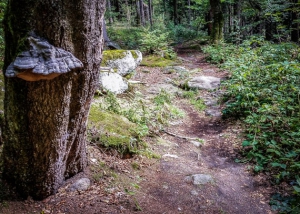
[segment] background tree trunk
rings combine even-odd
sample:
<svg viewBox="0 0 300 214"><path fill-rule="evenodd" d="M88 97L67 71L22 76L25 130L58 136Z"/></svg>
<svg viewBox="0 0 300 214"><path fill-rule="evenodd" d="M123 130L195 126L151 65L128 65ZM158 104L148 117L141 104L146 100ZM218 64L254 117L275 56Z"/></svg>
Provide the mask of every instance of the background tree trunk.
<svg viewBox="0 0 300 214"><path fill-rule="evenodd" d="M111 1L110 0L106 0L107 4L107 9L109 13L109 17L108 19L110 26L113 22L113 18L111 13L112 13L111 5Z"/></svg>
<svg viewBox="0 0 300 214"><path fill-rule="evenodd" d="M221 40L223 39L223 29L224 21L222 9L222 5L220 0L210 0L211 13L212 17L212 31L210 36L212 44L213 43L217 43Z"/></svg>
<svg viewBox="0 0 300 214"><path fill-rule="evenodd" d="M152 5L152 0L148 0L148 4L149 14L149 20L151 28L152 28L153 22L152 17L153 17L152 13L153 15L152 10L153 10Z"/></svg>
<svg viewBox="0 0 300 214"><path fill-rule="evenodd" d="M141 21L140 6L140 1L138 0L136 0L136 16L137 14L136 18L136 22L137 26L140 26L141 25Z"/></svg>
<svg viewBox="0 0 300 214"><path fill-rule="evenodd" d="M16 187L19 193L25 197L29 195L37 199L42 199L56 192L65 179L83 171L87 164L85 135L87 119L91 102L98 82L100 65L102 54L102 22L105 6L105 1L91 0L67 0L63 1L57 0L48 1L42 0L9 0L5 19L5 37L6 45L4 71L19 53L28 49L24 42L28 36L28 33L32 31L37 35L48 40L50 44L70 52L83 63L84 68L61 75L51 80L45 80L30 82L17 78L5 78L5 114L3 134L4 139L3 156L3 173L4 179Z"/></svg>
<svg viewBox="0 0 300 214"><path fill-rule="evenodd" d="M179 19L178 14L178 0L173 0L173 14L174 12L173 16L174 20L174 25L180 24L179 23L178 17Z"/></svg>
<svg viewBox="0 0 300 214"><path fill-rule="evenodd" d="M298 43L299 43L300 33L299 26L299 20L300 2L298 4L298 0L294 0L292 1L291 16L291 23L292 21L291 28L292 26L291 35L291 41Z"/></svg>
<svg viewBox="0 0 300 214"><path fill-rule="evenodd" d="M145 19L144 8L144 4L143 0L139 0L139 5L140 13L140 17L141 21L140 22L142 26L145 26Z"/></svg>

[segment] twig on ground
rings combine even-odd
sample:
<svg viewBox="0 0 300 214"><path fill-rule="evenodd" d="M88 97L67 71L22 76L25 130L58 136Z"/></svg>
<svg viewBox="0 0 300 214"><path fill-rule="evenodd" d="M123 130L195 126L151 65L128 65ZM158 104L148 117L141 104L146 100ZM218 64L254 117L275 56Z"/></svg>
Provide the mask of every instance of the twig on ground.
<svg viewBox="0 0 300 214"><path fill-rule="evenodd" d="M198 140L201 138L194 138L183 136L178 135L164 130L162 131L165 132L165 133L174 137L176 137L187 140Z"/></svg>
<svg viewBox="0 0 300 214"><path fill-rule="evenodd" d="M128 80L128 83L135 84L148 84L145 82L137 81L133 80Z"/></svg>

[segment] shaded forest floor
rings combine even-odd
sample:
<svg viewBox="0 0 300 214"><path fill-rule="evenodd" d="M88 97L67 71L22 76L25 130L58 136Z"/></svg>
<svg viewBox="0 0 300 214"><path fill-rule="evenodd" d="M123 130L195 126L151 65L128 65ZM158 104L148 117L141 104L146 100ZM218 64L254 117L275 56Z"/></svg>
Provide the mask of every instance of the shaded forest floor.
<svg viewBox="0 0 300 214"><path fill-rule="evenodd" d="M223 120L220 115L212 116L203 111L199 113L188 100L176 95L180 94L182 90L171 83L174 79L178 80L180 76L175 72L162 72L162 68L138 67L134 80L145 83L138 86L140 91L147 96L152 96L162 88L175 95L172 104L183 110L186 114L183 118L171 121L159 134L145 139L154 153L158 154L162 157L158 159L136 156L129 159L122 159L116 154L106 152L93 145L89 145L88 149L90 158L89 169L68 180L56 195L51 196L42 201L35 201L29 198L24 201L3 201L0 206L0 213L10 214L15 213L51 213L55 214L64 213L72 214L83 213L87 214L106 213L164 213L168 214L179 213L229 213L258 214L273 213L268 204L269 196L273 192L266 179L263 175L253 176L246 165L233 162L239 155L240 142L242 141L242 126L239 121ZM193 72L191 76L198 76L203 75L224 78L229 74L225 71L221 71L216 67L205 62L205 58L202 53L182 47L178 47L178 56L181 61L180 65ZM93 182L87 191L68 191L70 185L81 177L90 177ZM199 90L197 97L210 99L219 95L216 91ZM200 174L210 178L205 184L194 184L194 177ZM215 107L220 112L222 107L217 103Z"/></svg>

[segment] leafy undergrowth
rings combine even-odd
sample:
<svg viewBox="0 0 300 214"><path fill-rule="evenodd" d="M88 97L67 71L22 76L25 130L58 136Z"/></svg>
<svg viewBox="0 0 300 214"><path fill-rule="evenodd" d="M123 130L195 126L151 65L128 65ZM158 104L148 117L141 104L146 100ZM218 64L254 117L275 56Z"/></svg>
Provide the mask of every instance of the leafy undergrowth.
<svg viewBox="0 0 300 214"><path fill-rule="evenodd" d="M283 181L287 181L292 187L294 201L291 206L291 210L298 212L300 211L300 179L299 175L300 167L300 66L300 47L290 43L272 44L259 39L254 39L250 41L246 41L240 46L228 45L222 44L218 46L209 46L205 48L205 52L209 54L209 60L216 63L224 63L220 65L231 73L231 78L222 84L227 90L224 99L226 106L222 113L229 117L239 117L243 118L247 128L245 135L246 139L242 144L245 154L245 161L254 161L255 165L253 168L255 172L264 171L268 172L274 179L275 185ZM280 206L272 206L280 210Z"/></svg>
<svg viewBox="0 0 300 214"><path fill-rule="evenodd" d="M190 102L197 110L201 112L201 111L205 110L206 106L203 100L203 99L198 98L197 95L198 94L196 90L187 90L189 91L184 91L182 95L184 97L182 98L187 98Z"/></svg>
<svg viewBox="0 0 300 214"><path fill-rule="evenodd" d="M88 134L90 142L104 148L111 150L115 150L124 157L130 156L134 154L139 154L155 158L159 157L149 149L147 145L143 140L143 137L158 133L170 120L180 118L184 116L184 112L171 104L172 96L162 89L159 94L149 100L150 99L145 99L144 95L138 91L134 91L130 92L124 96L117 96L111 93L97 98L97 101L92 105L89 117Z"/></svg>

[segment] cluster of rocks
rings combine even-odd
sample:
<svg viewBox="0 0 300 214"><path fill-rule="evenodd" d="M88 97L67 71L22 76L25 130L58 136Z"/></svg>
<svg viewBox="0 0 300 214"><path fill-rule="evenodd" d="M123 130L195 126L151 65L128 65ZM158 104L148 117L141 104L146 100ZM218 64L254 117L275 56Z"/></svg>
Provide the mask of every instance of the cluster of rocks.
<svg viewBox="0 0 300 214"><path fill-rule="evenodd" d="M136 67L141 63L142 59L142 53L137 50L107 50L103 52L103 57L101 65L100 74L100 90L106 90L118 94L125 92L128 88L128 80L132 75Z"/></svg>

